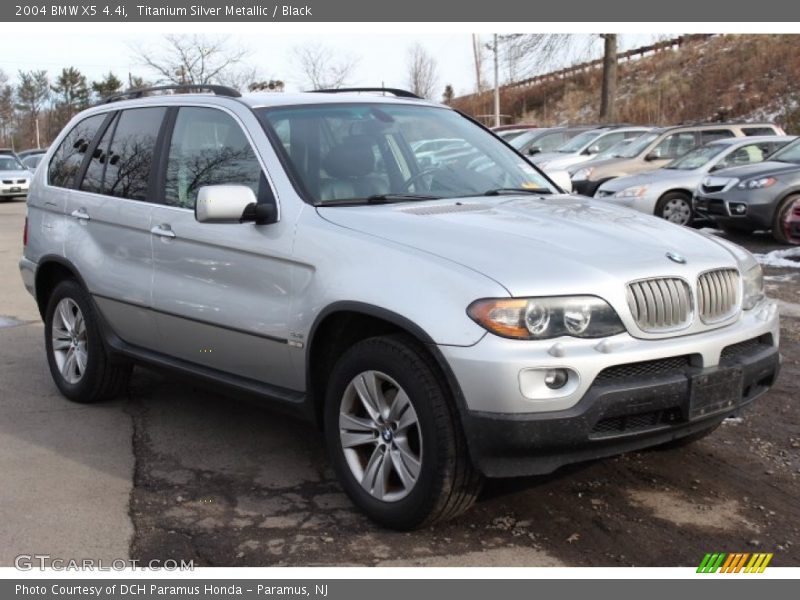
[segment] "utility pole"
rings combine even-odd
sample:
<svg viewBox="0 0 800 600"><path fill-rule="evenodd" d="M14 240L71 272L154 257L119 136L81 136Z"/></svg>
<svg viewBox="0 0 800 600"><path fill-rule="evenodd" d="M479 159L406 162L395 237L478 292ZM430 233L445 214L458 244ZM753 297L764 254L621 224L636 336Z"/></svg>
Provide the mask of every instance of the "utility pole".
<svg viewBox="0 0 800 600"><path fill-rule="evenodd" d="M498 35L494 34L493 38L494 82L494 105L495 127L499 127L501 125L500 120L500 101L499 78L498 42Z"/></svg>
<svg viewBox="0 0 800 600"><path fill-rule="evenodd" d="M36 147L37 149L41 148L40 139L39 119L37 115L35 122L35 127L36 143Z"/></svg>

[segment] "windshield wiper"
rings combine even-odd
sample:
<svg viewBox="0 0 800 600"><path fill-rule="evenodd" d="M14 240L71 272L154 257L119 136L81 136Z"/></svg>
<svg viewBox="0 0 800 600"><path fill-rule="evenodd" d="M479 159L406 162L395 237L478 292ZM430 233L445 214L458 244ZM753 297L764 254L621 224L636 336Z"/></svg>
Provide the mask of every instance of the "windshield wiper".
<svg viewBox="0 0 800 600"><path fill-rule="evenodd" d="M386 194L378 194L362 198L352 198L327 200L316 202L315 205L320 207L335 206L352 206L368 204L386 204L394 202L431 200L442 199L442 196L418 194L388 193Z"/></svg>
<svg viewBox="0 0 800 600"><path fill-rule="evenodd" d="M380 194L372 195L366 198L365 202L369 204L375 204L397 202L419 200L433 200L442 199L442 196L423 194L399 193L388 193L384 194Z"/></svg>
<svg viewBox="0 0 800 600"><path fill-rule="evenodd" d="M526 193L539 195L546 194L552 194L551 190L544 188L496 188L485 191L481 195L484 196L497 196L507 194L513 194Z"/></svg>

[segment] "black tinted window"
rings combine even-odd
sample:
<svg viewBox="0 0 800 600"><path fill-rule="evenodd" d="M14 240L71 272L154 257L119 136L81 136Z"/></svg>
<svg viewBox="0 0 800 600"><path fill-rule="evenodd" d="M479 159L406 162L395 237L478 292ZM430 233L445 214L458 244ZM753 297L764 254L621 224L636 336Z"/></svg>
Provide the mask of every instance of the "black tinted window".
<svg viewBox="0 0 800 600"><path fill-rule="evenodd" d="M149 181L158 134L166 109L161 107L124 110L116 119L114 124L108 128L93 155L80 189L86 191L135 200L146 200Z"/></svg>
<svg viewBox="0 0 800 600"><path fill-rule="evenodd" d="M249 142L238 123L229 115L217 109L187 107L179 110L171 140L167 168L164 201L167 205L189 208L194 207L199 187L222 184L237 184L249 186L258 196L262 176L261 167Z"/></svg>
<svg viewBox="0 0 800 600"><path fill-rule="evenodd" d="M735 137L735 134L731 130L723 129L718 130L705 130L701 132L701 144L705 144L716 140Z"/></svg>
<svg viewBox="0 0 800 600"><path fill-rule="evenodd" d="M768 136L777 135L775 130L770 127L743 127L742 129L743 133L747 136Z"/></svg>
<svg viewBox="0 0 800 600"><path fill-rule="evenodd" d="M102 114L86 118L77 124L64 138L51 159L48 171L48 180L51 185L59 187L71 187L79 171L86 152L106 116Z"/></svg>

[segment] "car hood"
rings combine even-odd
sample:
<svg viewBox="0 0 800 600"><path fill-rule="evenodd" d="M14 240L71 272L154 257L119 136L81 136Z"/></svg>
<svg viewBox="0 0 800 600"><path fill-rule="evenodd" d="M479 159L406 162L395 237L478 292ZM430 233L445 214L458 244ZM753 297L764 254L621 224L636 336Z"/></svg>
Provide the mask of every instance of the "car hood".
<svg viewBox="0 0 800 600"><path fill-rule="evenodd" d="M31 171L25 170L0 170L0 179L29 179L32 175Z"/></svg>
<svg viewBox="0 0 800 600"><path fill-rule="evenodd" d="M754 177L779 175L786 172L800 171L800 165L792 163L788 163L777 161L766 161L764 162L719 170L710 174L714 177L725 178L749 179Z"/></svg>
<svg viewBox="0 0 800 600"><path fill-rule="evenodd" d="M471 198L374 206L338 207L319 207L318 212L325 219L340 226L439 256L477 271L501 283L513 296L591 293L612 282L617 291L624 288L617 283L659 275L689 276L702 270L722 266L736 266L736 261L728 250L698 232L635 211L590 200L565 195L552 197L521 196L497 198ZM676 264L666 258L666 252L678 252L686 258L686 264Z"/></svg>
<svg viewBox="0 0 800 600"><path fill-rule="evenodd" d="M705 173L699 169L689 170L657 169L658 170L633 175L616 178L608 181L601 185L600 189L607 191L617 192L630 187L645 185L657 184L662 182L695 181L699 184L702 177Z"/></svg>

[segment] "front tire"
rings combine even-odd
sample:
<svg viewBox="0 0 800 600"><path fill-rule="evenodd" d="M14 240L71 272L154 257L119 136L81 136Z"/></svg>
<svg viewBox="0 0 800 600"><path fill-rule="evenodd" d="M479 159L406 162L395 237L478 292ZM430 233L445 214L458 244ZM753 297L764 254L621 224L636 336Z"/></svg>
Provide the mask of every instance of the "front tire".
<svg viewBox="0 0 800 600"><path fill-rule="evenodd" d="M127 384L131 369L129 364L113 362L108 354L101 337L99 321L87 292L75 280L64 280L56 286L49 299L45 315L45 347L51 375L60 392L69 400L80 403L94 403L111 399L119 394Z"/></svg>
<svg viewBox="0 0 800 600"><path fill-rule="evenodd" d="M430 366L431 359L414 339L403 334L365 339L346 351L333 368L325 401L325 433L327 448L340 483L351 500L374 521L392 529L409 530L452 518L470 507L481 489L482 478L471 464L456 410L440 374Z"/></svg>
<svg viewBox="0 0 800 600"><path fill-rule="evenodd" d="M783 199L778 205L773 220L772 233L775 240L783 244L790 244L794 245L798 243L788 237L785 227L785 222L792 210L796 202L800 201L800 194L793 194Z"/></svg>
<svg viewBox="0 0 800 600"><path fill-rule="evenodd" d="M691 222L692 216L692 210L691 199L687 194L680 192L670 192L663 195L657 203L655 211L656 215L666 220L679 225L687 225Z"/></svg>

